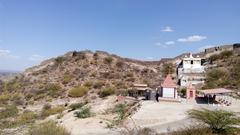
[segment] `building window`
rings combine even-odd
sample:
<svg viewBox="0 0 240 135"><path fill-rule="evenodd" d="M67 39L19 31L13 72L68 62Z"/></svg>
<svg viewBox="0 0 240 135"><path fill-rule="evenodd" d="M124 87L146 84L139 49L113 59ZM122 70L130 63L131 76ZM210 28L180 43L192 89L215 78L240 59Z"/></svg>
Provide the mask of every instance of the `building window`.
<svg viewBox="0 0 240 135"><path fill-rule="evenodd" d="M193 64L193 60L191 60L191 64Z"/></svg>

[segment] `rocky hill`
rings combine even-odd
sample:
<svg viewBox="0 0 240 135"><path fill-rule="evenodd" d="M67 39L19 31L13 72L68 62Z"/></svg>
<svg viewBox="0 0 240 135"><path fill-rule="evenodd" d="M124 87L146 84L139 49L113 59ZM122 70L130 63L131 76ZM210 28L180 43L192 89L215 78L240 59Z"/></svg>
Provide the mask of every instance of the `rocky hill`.
<svg viewBox="0 0 240 135"><path fill-rule="evenodd" d="M210 62L206 65L208 68L206 75L206 80L204 88L214 88L223 87L235 90L240 90L240 51L239 49L236 49L232 50L227 50L223 51L220 53L212 55L206 59Z"/></svg>
<svg viewBox="0 0 240 135"><path fill-rule="evenodd" d="M2 89L12 92L16 91L24 94L28 97L41 98L52 95L50 92L53 89L61 89L61 92L53 97L61 96L63 98L68 96L67 94L69 90L81 86L86 86L95 93L97 93L104 87L110 87L118 91L125 90L129 88L135 83L145 83L154 88L160 85L163 77L161 71L162 73L162 65L167 61L143 61L124 58L104 52L100 51L93 52L89 51L72 51L74 52L69 52L64 55L44 61L39 65L28 69L24 72L15 77L12 81L7 82L4 87L4 89L2 85Z"/></svg>
<svg viewBox="0 0 240 135"><path fill-rule="evenodd" d="M24 72L5 84L4 89L1 85L0 90L17 91L28 95L31 97L39 96L44 97L44 92L46 95L51 87L56 87L62 90L60 95L63 97L67 97L67 94L70 89L80 86L92 86L89 88L97 92L104 86L115 87L113 88L119 91L129 89L134 83L143 83L147 84L151 87L154 88L160 85L164 75L164 68L168 66L162 66L166 63L171 63L173 68L175 68L177 61L189 54L188 53L184 53L180 55L173 58L162 59L158 61L143 61L126 58L121 57L116 55L101 51L92 52L88 50L77 52L78 51L69 52L64 55L44 61L39 65L28 69ZM235 45L225 45L227 46L209 48L202 52L193 55L199 55L209 61L210 56L214 56L224 51L233 51ZM206 66L210 67L219 63L213 62L215 63L208 63ZM234 55L233 58L238 57Z"/></svg>
<svg viewBox="0 0 240 135"><path fill-rule="evenodd" d="M60 83L64 87L72 87L84 84L85 82L89 81L93 82L97 81L101 81L105 84L112 85L116 85L120 88L124 88L134 83L146 83L152 86L159 85L159 80L161 77L160 71L162 62L160 61L141 61L130 59L124 58L104 52L98 51L97 52L85 51L78 52L69 52L62 56L48 60L43 62L38 66L28 69L23 74L23 79L32 83Z"/></svg>
<svg viewBox="0 0 240 135"><path fill-rule="evenodd" d="M0 133L17 134L22 135L30 129L32 124L37 124L40 122L51 119L64 126L71 131L73 127L76 134L83 132L89 132L89 127L85 129L85 125L90 125L90 130L105 131L109 132L112 130L106 130L106 127L111 128L119 126L128 116L133 114L139 107L138 99L128 97L121 102L121 98L115 95L121 94L125 94L126 90L136 83L145 83L154 88L160 85L166 72L171 72L176 74L174 70L178 61L190 53L185 53L174 58L168 58L157 61L143 61L124 58L106 52L98 51L94 52L88 51L73 51L61 56L44 61L39 65L28 69L24 72L7 81L0 82ZM207 68L206 81L204 88L210 88L223 87L236 89L240 89L240 54L239 48L233 46L229 46L223 49L215 48L193 55L195 56L199 55L205 59L204 63ZM81 119L81 118L90 117L87 119Z"/></svg>
<svg viewBox="0 0 240 135"><path fill-rule="evenodd" d="M44 61L40 65L27 69L24 73L20 74L13 79L0 86L0 91L19 92L25 94L25 97L29 98L34 97L40 99L47 96L56 97L68 97L68 92L72 89L81 86L86 86L94 93L98 93L102 88L109 87L117 91L123 91L129 88L136 83L144 83L149 85L150 87L155 88L160 85L164 75L164 68L168 67L170 66L162 66L167 63L171 63L173 68L174 68L178 65L174 65L182 58L189 53L185 53L174 58L163 59L158 61L143 61L126 58L121 57L116 55L101 51L92 52L87 50L78 52L77 51L69 52L64 55ZM234 45L230 45L222 47L215 47L193 55L199 55L204 58L208 61L216 55L224 51L234 51ZM225 59L220 61L218 58L218 61L212 60L213 62L207 64L206 66L210 68L216 65L220 65L225 62L224 66L229 67L236 67L229 65ZM231 60L234 58L238 58L238 55L231 55Z"/></svg>

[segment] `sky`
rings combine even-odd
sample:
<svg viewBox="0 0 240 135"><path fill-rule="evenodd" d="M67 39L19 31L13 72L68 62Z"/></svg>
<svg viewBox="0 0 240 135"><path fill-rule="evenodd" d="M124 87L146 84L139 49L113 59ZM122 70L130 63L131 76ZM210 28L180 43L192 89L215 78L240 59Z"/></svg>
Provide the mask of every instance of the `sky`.
<svg viewBox="0 0 240 135"><path fill-rule="evenodd" d="M43 60L65 54L66 52L75 50L79 51L84 50L90 50L94 51L99 50L105 51L125 57L143 60L159 60L166 57L173 57L186 52L197 52L202 50L207 47L219 45L238 43L240 42L240 14L239 10L240 0L0 0L0 69L22 71L31 66L37 65Z"/></svg>

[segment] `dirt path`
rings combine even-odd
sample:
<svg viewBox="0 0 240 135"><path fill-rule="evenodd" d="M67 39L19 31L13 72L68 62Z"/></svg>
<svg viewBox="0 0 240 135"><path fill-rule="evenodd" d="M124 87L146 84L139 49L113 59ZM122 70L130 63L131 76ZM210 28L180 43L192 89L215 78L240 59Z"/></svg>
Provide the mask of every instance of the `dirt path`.
<svg viewBox="0 0 240 135"><path fill-rule="evenodd" d="M179 129L181 129L185 127L189 127L188 126L193 124L193 121L191 119L187 118L184 119L176 121L163 124L159 125L157 125L149 127L150 128L159 133L166 133L170 131L175 131Z"/></svg>

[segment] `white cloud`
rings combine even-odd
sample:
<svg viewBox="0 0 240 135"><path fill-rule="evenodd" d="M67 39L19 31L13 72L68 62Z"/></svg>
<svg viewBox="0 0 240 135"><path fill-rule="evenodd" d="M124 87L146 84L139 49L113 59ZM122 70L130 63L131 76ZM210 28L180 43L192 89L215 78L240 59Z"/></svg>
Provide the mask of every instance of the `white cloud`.
<svg viewBox="0 0 240 135"><path fill-rule="evenodd" d="M164 43L167 45L172 45L176 43L173 41L168 41Z"/></svg>
<svg viewBox="0 0 240 135"><path fill-rule="evenodd" d="M30 62L31 61L35 61L38 62L43 61L45 57L37 54L35 54L29 57Z"/></svg>
<svg viewBox="0 0 240 135"><path fill-rule="evenodd" d="M180 38L176 41L181 42L197 42L207 39L207 37L206 36L194 35L192 36L191 36L184 38Z"/></svg>
<svg viewBox="0 0 240 135"><path fill-rule="evenodd" d="M0 48L0 56L6 56L10 54L10 51L8 50L1 50Z"/></svg>
<svg viewBox="0 0 240 135"><path fill-rule="evenodd" d="M163 44L159 42L158 42L154 44L157 46L161 46Z"/></svg>
<svg viewBox="0 0 240 135"><path fill-rule="evenodd" d="M215 47L211 45L205 45L207 46L203 46L199 48L198 47L198 51L204 51L205 49Z"/></svg>
<svg viewBox="0 0 240 135"><path fill-rule="evenodd" d="M12 54L10 50L6 50L0 49L0 58L5 58L16 59L20 58L20 57Z"/></svg>
<svg viewBox="0 0 240 135"><path fill-rule="evenodd" d="M167 26L161 30L164 32L173 32L174 31L170 26Z"/></svg>
<svg viewBox="0 0 240 135"><path fill-rule="evenodd" d="M153 60L155 58L151 57L146 57L147 60Z"/></svg>
<svg viewBox="0 0 240 135"><path fill-rule="evenodd" d="M159 46L163 48L167 48L170 47L176 43L173 41L168 41L164 43L163 44L159 42L154 45Z"/></svg>

